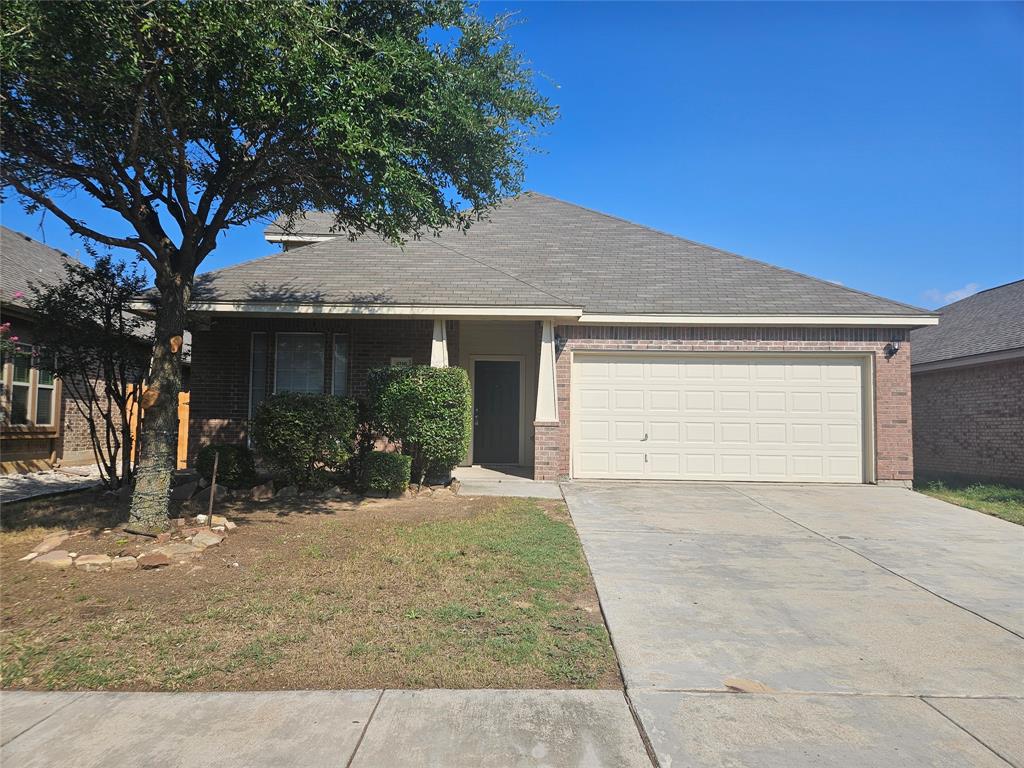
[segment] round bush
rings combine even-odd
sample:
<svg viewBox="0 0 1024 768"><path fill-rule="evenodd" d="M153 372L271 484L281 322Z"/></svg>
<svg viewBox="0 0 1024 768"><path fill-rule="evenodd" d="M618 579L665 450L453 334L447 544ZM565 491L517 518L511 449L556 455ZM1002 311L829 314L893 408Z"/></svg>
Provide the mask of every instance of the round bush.
<svg viewBox="0 0 1024 768"><path fill-rule="evenodd" d="M394 452L373 451L364 456L363 467L363 478L362 483L367 491L382 494L397 494L405 491L409 485L412 457Z"/></svg>
<svg viewBox="0 0 1024 768"><path fill-rule="evenodd" d="M325 487L331 482L330 473L342 470L353 452L358 408L353 400L322 394L279 393L269 397L260 404L252 425L252 437L255 450L277 473L284 482L302 487Z"/></svg>
<svg viewBox="0 0 1024 768"><path fill-rule="evenodd" d="M205 446L199 451L196 461L196 468L200 475L208 481L212 480L215 454L219 456L217 467L217 484L233 488L242 487L252 482L255 476L254 458L252 452L244 446L225 444L211 444Z"/></svg>
<svg viewBox="0 0 1024 768"><path fill-rule="evenodd" d="M398 366L375 370L370 375L370 404L375 423L384 435L401 443L403 452L412 456L413 477L421 483L425 477L438 477L449 472L466 457L469 445L472 415L470 384L466 371L458 367L436 368L425 366Z"/></svg>

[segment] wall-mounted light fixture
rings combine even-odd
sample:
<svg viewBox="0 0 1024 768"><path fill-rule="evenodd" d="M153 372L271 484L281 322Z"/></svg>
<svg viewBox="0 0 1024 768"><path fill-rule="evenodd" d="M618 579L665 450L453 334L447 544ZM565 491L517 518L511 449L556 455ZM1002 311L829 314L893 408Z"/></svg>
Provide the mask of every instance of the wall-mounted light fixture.
<svg viewBox="0 0 1024 768"><path fill-rule="evenodd" d="M555 353L560 354L564 348L567 342L566 338L556 334L554 338L555 348Z"/></svg>
<svg viewBox="0 0 1024 768"><path fill-rule="evenodd" d="M901 339L893 337L885 348L885 356L887 360L895 356L899 351L901 344Z"/></svg>

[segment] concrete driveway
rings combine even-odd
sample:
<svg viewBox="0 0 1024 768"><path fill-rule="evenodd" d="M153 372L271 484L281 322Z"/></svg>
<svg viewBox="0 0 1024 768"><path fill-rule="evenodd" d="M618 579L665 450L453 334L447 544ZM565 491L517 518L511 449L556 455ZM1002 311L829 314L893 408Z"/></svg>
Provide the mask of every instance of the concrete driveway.
<svg viewBox="0 0 1024 768"><path fill-rule="evenodd" d="M865 486L804 486L759 484L607 483L575 482L562 488L591 566L631 700L663 768L678 766L988 766L1024 765L1024 528L901 489ZM726 683L765 688L763 693L731 693Z"/></svg>

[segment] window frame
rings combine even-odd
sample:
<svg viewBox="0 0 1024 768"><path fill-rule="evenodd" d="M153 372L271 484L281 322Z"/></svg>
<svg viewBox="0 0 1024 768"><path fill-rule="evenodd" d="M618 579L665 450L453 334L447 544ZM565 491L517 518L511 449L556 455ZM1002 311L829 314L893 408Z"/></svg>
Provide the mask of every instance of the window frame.
<svg viewBox="0 0 1024 768"><path fill-rule="evenodd" d="M0 430L6 435L32 435L54 437L61 435L62 382L58 377L54 376L52 385L42 385L43 388L52 389L50 424L40 425L35 420L39 387L38 366L34 364L32 352L37 349L36 345L19 342L16 346L16 352L29 355L29 383L20 382L17 386L25 386L29 390L26 405L26 422L21 424L12 424L10 420L13 400L14 376L14 354L3 357L0 367L0 381L2 388L1 395L4 413L0 415Z"/></svg>
<svg viewBox="0 0 1024 768"><path fill-rule="evenodd" d="M247 413L250 420L255 417L255 411L253 399L253 364L255 356L256 340L256 336L263 336L265 344L264 377L263 386L265 399L267 395L266 390L266 381L267 367L269 363L269 340L270 334L265 331L252 331L250 334L250 343L248 373L248 404ZM276 364L275 366L275 386L276 384ZM275 351L276 349L276 339L275 341Z"/></svg>
<svg viewBox="0 0 1024 768"><path fill-rule="evenodd" d="M274 368L273 395L281 392L278 382L280 369L278 362L278 339L283 336L317 336L321 338L323 351L321 359L321 377L319 394L324 394L326 379L326 357L327 353L326 344L326 334L323 332L312 332L305 331L301 332L274 332ZM318 394L316 393L306 393L309 394Z"/></svg>

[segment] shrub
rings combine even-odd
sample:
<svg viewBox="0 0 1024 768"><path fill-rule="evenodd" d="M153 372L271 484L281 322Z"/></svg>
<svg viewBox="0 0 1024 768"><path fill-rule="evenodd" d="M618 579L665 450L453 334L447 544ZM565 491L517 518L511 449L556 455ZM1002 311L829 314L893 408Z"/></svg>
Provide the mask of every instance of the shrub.
<svg viewBox="0 0 1024 768"><path fill-rule="evenodd" d="M329 474L343 469L353 450L358 408L353 400L336 396L293 393L279 393L269 397L260 404L252 425L252 439L257 452L285 482L303 487L325 487L331 482Z"/></svg>
<svg viewBox="0 0 1024 768"><path fill-rule="evenodd" d="M397 453L380 451L372 451L364 456L362 485L366 490L383 494L396 494L405 491L409 484L412 460L411 456Z"/></svg>
<svg viewBox="0 0 1024 768"><path fill-rule="evenodd" d="M199 451L196 461L196 468L200 475L208 481L212 480L215 454L220 456L217 465L217 483L232 488L242 487L252 482L255 476L255 470L253 454L249 449L243 446L226 444L210 444L205 446Z"/></svg>
<svg viewBox="0 0 1024 768"><path fill-rule="evenodd" d="M413 478L420 483L427 477L436 477L447 473L464 459L468 451L471 426L471 396L468 376L462 368L434 368L426 366L398 366L372 371L369 378L371 408L375 424L385 436L401 443L403 452L412 457Z"/></svg>

